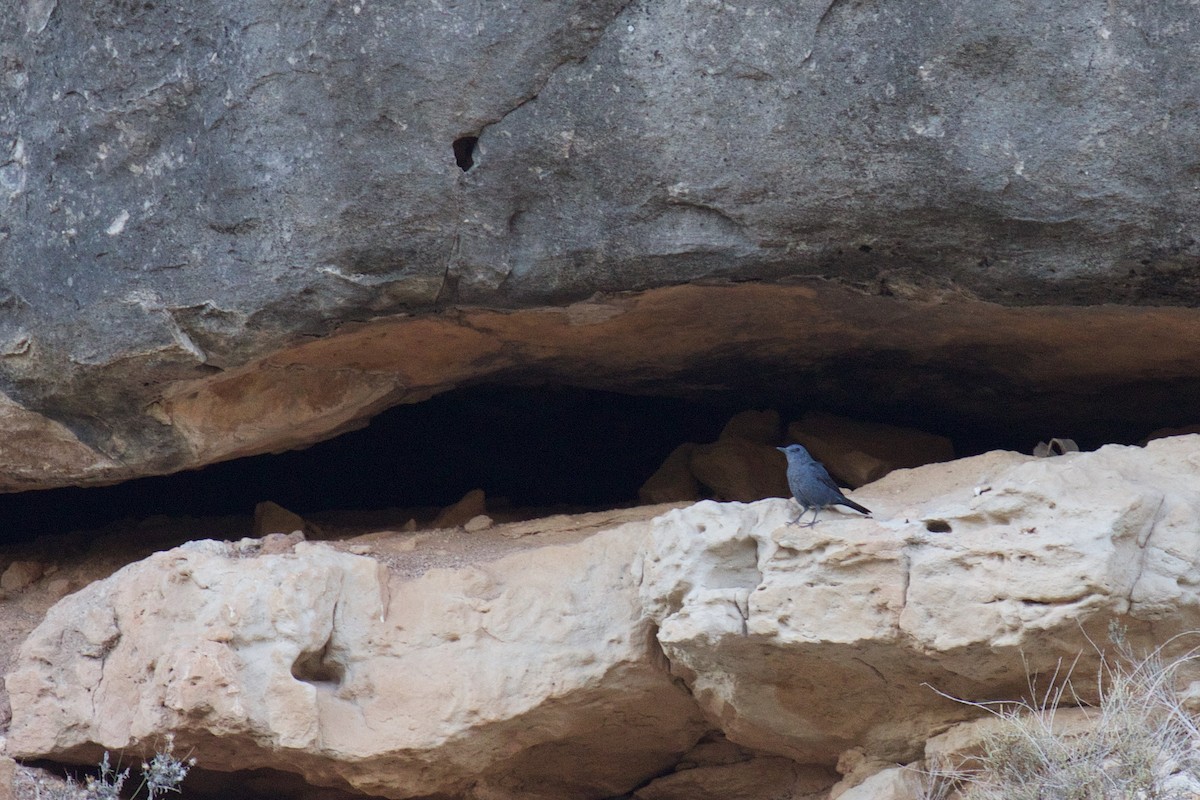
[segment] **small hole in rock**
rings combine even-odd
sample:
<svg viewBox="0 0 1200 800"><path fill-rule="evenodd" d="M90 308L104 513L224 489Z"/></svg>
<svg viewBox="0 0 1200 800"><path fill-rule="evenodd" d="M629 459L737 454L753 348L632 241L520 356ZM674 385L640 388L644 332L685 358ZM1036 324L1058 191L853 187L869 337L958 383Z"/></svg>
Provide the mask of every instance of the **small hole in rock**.
<svg viewBox="0 0 1200 800"><path fill-rule="evenodd" d="M475 136L466 136L458 138L454 141L452 146L456 162L460 169L465 172L471 169L474 164L474 153L479 138Z"/></svg>
<svg viewBox="0 0 1200 800"><path fill-rule="evenodd" d="M947 521L938 519L933 519L925 521L925 524L927 531L937 533L948 533L952 531L951 525Z"/></svg>
<svg viewBox="0 0 1200 800"><path fill-rule="evenodd" d="M296 679L307 683L340 684L344 676L344 670L342 666L329 658L329 643L320 650L301 653L293 664L291 670L292 674Z"/></svg>
<svg viewBox="0 0 1200 800"><path fill-rule="evenodd" d="M872 246L865 244L859 246L859 250L864 253L868 253L872 251Z"/></svg>

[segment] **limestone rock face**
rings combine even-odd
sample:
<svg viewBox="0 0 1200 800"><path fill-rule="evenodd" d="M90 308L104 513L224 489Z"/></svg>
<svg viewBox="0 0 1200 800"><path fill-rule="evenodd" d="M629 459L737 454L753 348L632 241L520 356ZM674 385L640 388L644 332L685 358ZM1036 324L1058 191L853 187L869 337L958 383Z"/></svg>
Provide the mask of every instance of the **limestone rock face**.
<svg viewBox="0 0 1200 800"><path fill-rule="evenodd" d="M807 762L829 762L859 744L878 759L913 760L929 736L971 712L932 689L971 701L1022 695L1028 671L1051 674L1060 660L1083 654L1079 675L1095 668L1093 642L1104 643L1109 622L1122 621L1138 644L1150 650L1178 632L1200 628L1200 560L1193 546L1200 499L1200 436L1153 441L1146 449L1114 446L1048 460L998 453L894 473L857 494L875 511L874 520L834 516L812 528L787 526L792 513L781 500L742 505L706 502L665 514L654 521L642 599L660 626L658 637L675 673L685 679L709 717L733 742Z"/></svg>
<svg viewBox="0 0 1200 800"><path fill-rule="evenodd" d="M462 794L470 787L481 797L602 797L620 794L669 766L698 739L705 727L688 695L670 681L637 598L637 549L644 527L601 533L573 547L547 548L461 571L434 569L413 580L391 580L380 561L301 542L291 554L252 556L235 545L204 541L152 556L60 602L22 648L19 665L6 679L14 711L10 754L51 753L85 762L109 750L149 747L172 729L183 752L203 753L204 767L221 770L268 767L300 773L311 783L390 797Z"/></svg>
<svg viewBox="0 0 1200 800"><path fill-rule="evenodd" d="M460 796L473 799L635 796L666 799L724 792L730 797L914 797L913 775L895 766L946 752L969 756L971 727L952 727L983 713L962 702L1024 697L1031 681L1043 686L1068 663L1081 697L1093 688L1108 627L1117 621L1135 651L1164 646L1165 659L1195 644L1173 634L1200 629L1200 558L1194 545L1200 508L1200 435L1043 459L1003 452L894 472L857 493L876 511L873 519L830 511L814 528L793 527L790 501L771 499L749 504L706 501L617 526L593 519L552 534L527 521L474 533L437 531L439 538L510 548L465 562L425 552L394 534L372 534L350 544L296 543L292 551L267 553L250 543L197 542L150 557L61 600L25 642L6 682L12 709L7 755L88 761L103 748L139 751L171 733L212 770L268 768L299 774L310 783L389 797Z"/></svg>
<svg viewBox="0 0 1200 800"><path fill-rule="evenodd" d="M570 0L518 0L498 15L486 4L168 0L147 5L26 0L0 19L0 384L43 437L0 474L0 488L108 481L305 444L354 426L381 409L485 374L501 344L463 326L441 332L436 351L466 345L464 376L451 361L427 381L408 381L401 357L377 371L340 362L330 371L283 374L284 364L242 376L236 392L190 395L183 385L234 370L292 344L367 320L466 306L515 309L703 280L829 278L886 299L980 299L1008 305L1088 303L1187 304L1194 296L1200 199L1193 187L1200 123L1190 66L1200 35L1195 6L1180 2L1107 10L1056 0L1031 13L1017 0L900 4L887 11L851 3ZM733 362L758 354L727 309L709 307L704 314ZM589 378L602 384L647 379L634 356ZM544 350L548 337L536 334L513 360L522 368L544 356L561 365L571 354ZM838 337L838 331L773 326L776 338ZM677 327L637 342L663 348Z"/></svg>

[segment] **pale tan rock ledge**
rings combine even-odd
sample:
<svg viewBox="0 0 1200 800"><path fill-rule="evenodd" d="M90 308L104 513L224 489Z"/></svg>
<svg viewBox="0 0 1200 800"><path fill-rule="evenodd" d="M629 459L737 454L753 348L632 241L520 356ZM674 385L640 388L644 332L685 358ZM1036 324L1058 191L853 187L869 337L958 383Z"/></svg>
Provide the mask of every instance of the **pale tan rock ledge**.
<svg viewBox="0 0 1200 800"><path fill-rule="evenodd" d="M311 783L396 798L430 795L476 798L611 797L642 787L643 797L666 797L679 772L655 782L708 732L719 731L737 746L825 770L854 747L873 765L916 760L928 739L975 713L928 688L975 700L1021 695L1029 670L1046 675L1081 651L1076 684L1086 688L1109 622L1123 623L1134 646L1152 647L1183 631L1200 629L1200 556L1193 545L1200 530L1200 437L1189 436L1046 459L998 453L894 473L854 495L876 511L874 521L829 512L815 528L787 526L795 507L779 499L747 504L705 502L595 532L526 537L516 549L421 572L403 561L423 557L381 536L339 546L302 543L292 553L256 555L253 546L203 541L153 556L60 601L26 642L7 681L13 712L7 755L89 761L102 750L150 748L170 731L211 770L270 768L300 773ZM774 780L806 781L806 796L819 796L819 774L773 769Z"/></svg>

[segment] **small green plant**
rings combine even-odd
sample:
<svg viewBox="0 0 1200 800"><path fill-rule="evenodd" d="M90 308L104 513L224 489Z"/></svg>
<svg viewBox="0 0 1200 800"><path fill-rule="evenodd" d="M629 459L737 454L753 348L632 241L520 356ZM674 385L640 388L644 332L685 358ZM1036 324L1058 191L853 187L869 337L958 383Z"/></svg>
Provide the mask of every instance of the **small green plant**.
<svg viewBox="0 0 1200 800"><path fill-rule="evenodd" d="M1196 797L1200 789L1200 729L1175 690L1179 669L1196 658L1195 651L1164 664L1161 648L1145 658L1136 658L1120 628L1109 631L1117 653L1117 659L1102 658L1097 687L1098 704L1081 703L1071 683L1070 672L1041 695L1041 700L1010 703L967 703L991 713L1000 723L982 737L981 753L959 768L938 766L928 774L925 800L954 797L964 800L1173 800ZM1067 704L1087 709L1087 724L1070 730L1055 724L1056 712Z"/></svg>
<svg viewBox="0 0 1200 800"><path fill-rule="evenodd" d="M142 782L132 791L131 798L138 798L144 789L147 800L154 800L170 792L180 792L180 785L196 762L194 758L184 760L176 759L173 754L174 744L173 736L168 734L164 747L148 762L142 762ZM73 778L68 778L65 787L54 795L52 800L121 800L125 784L130 774L130 769L118 770L111 766L109 754L107 750L99 764L99 774L88 776L81 787Z"/></svg>

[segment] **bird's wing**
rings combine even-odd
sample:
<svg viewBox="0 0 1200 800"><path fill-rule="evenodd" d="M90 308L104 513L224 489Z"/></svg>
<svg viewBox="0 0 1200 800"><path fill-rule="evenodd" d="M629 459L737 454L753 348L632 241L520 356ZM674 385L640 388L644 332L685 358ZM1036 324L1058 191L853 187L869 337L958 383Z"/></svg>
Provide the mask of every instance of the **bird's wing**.
<svg viewBox="0 0 1200 800"><path fill-rule="evenodd" d="M817 464L816 476L819 481L833 492L838 499L834 504L838 504L847 506L868 515L872 513L869 509L851 500L845 496L842 490L831 477L823 465Z"/></svg>
<svg viewBox="0 0 1200 800"><path fill-rule="evenodd" d="M842 490L830 475L823 465L816 463L816 476L819 481L839 495L842 495Z"/></svg>

